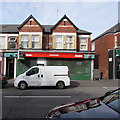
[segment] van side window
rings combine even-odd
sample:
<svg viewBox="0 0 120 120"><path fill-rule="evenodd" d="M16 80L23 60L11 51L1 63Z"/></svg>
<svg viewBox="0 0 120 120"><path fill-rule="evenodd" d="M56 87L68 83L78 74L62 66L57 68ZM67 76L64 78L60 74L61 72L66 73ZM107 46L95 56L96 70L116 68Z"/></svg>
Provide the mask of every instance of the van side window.
<svg viewBox="0 0 120 120"><path fill-rule="evenodd" d="M33 75L39 73L39 68L33 68L27 72L26 75L27 76Z"/></svg>

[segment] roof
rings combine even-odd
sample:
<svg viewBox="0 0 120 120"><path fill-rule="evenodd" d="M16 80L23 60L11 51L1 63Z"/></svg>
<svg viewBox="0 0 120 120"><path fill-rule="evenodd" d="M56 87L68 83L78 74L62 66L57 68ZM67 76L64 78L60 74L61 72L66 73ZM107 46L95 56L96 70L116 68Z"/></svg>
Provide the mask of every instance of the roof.
<svg viewBox="0 0 120 120"><path fill-rule="evenodd" d="M0 25L0 33L18 33L18 26L20 25Z"/></svg>
<svg viewBox="0 0 120 120"><path fill-rule="evenodd" d="M0 33L19 33L19 29L23 26L24 26L24 25L28 20L32 18L39 24L42 29L44 29L44 33L52 33L52 30L56 28L59 23L64 19L68 19L71 24L76 28L77 32L77 34L91 34L93 33L83 30L82 30L76 27L69 18L65 15L54 25L42 25L31 15L20 25L21 24L17 25L0 25L0 31L1 29Z"/></svg>
<svg viewBox="0 0 120 120"><path fill-rule="evenodd" d="M21 25L0 25L0 33L19 33L19 29L17 28ZM47 33L51 33L52 27L55 25L42 25L43 29L44 27L44 32ZM77 32L79 34L93 34L90 32L88 32L84 30L78 29Z"/></svg>
<svg viewBox="0 0 120 120"><path fill-rule="evenodd" d="M17 28L19 29L23 27L26 23L27 22L32 18L32 20L33 18L35 22L43 29L42 25L31 15Z"/></svg>
<svg viewBox="0 0 120 120"><path fill-rule="evenodd" d="M44 29L45 32L47 33L51 33L51 30L54 25L42 25Z"/></svg>
<svg viewBox="0 0 120 120"><path fill-rule="evenodd" d="M78 29L77 32L79 34L92 34L92 33L84 30Z"/></svg>
<svg viewBox="0 0 120 120"><path fill-rule="evenodd" d="M53 31L64 19L67 19L76 29L77 30L78 29L69 18L65 15L52 27Z"/></svg>
<svg viewBox="0 0 120 120"><path fill-rule="evenodd" d="M120 23L118 23L103 33L99 35L99 36L92 40L93 41L98 39L102 37L107 34L111 33L115 34L114 33L120 32Z"/></svg>

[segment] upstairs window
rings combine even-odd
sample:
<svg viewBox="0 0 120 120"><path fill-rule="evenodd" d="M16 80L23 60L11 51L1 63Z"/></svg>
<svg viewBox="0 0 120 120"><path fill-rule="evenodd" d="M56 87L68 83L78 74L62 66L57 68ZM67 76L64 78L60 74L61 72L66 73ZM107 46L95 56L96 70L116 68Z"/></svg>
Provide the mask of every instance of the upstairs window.
<svg viewBox="0 0 120 120"><path fill-rule="evenodd" d="M56 49L63 49L63 36L59 35L57 36L56 37Z"/></svg>
<svg viewBox="0 0 120 120"><path fill-rule="evenodd" d="M74 36L67 36L66 39L66 49L74 49Z"/></svg>
<svg viewBox="0 0 120 120"><path fill-rule="evenodd" d="M9 41L9 49L16 49L16 45L17 41L16 37L10 37L8 43Z"/></svg>
<svg viewBox="0 0 120 120"><path fill-rule="evenodd" d="M92 43L92 51L95 51L95 43Z"/></svg>
<svg viewBox="0 0 120 120"><path fill-rule="evenodd" d="M84 51L88 50L88 38L86 37L80 37L80 50L86 50Z"/></svg>
<svg viewBox="0 0 120 120"><path fill-rule="evenodd" d="M0 36L0 51L2 49L6 49L6 40L5 42L6 38L5 36Z"/></svg>
<svg viewBox="0 0 120 120"><path fill-rule="evenodd" d="M29 39L28 35L22 35L21 42L21 47L24 48L28 48Z"/></svg>
<svg viewBox="0 0 120 120"><path fill-rule="evenodd" d="M40 46L40 37L36 35L37 36L32 36L32 48L39 48Z"/></svg>

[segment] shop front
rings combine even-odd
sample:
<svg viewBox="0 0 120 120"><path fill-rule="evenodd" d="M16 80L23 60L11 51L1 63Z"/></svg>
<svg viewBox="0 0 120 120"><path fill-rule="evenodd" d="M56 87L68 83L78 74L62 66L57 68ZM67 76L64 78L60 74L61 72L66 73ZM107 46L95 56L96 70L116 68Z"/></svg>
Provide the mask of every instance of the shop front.
<svg viewBox="0 0 120 120"><path fill-rule="evenodd" d="M117 69L117 79L120 79L120 49L117 49L116 52L116 57Z"/></svg>
<svg viewBox="0 0 120 120"><path fill-rule="evenodd" d="M112 79L120 79L120 49L111 49L113 50L109 50L109 78Z"/></svg>
<svg viewBox="0 0 120 120"><path fill-rule="evenodd" d="M93 79L93 69L94 53L91 52L87 53L89 52L84 53L80 52L58 52L56 51L52 52L46 51L36 52L30 51L32 52L21 52L23 53L17 61L17 76L25 71L29 68L36 65L47 66L68 66L69 68L70 76L71 80L89 80Z"/></svg>
<svg viewBox="0 0 120 120"><path fill-rule="evenodd" d="M16 61L18 53L16 52L4 52L4 76L5 74L8 79L12 79L16 77Z"/></svg>

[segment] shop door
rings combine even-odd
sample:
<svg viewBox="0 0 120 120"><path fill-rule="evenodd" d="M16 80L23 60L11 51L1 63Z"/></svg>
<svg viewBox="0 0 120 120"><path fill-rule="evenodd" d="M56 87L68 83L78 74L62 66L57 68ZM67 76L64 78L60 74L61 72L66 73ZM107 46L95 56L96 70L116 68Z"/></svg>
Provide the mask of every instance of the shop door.
<svg viewBox="0 0 120 120"><path fill-rule="evenodd" d="M91 80L91 61L89 60L81 60L75 59L77 60L73 59L48 59L47 62L47 66L53 66L55 65L60 66L64 65L62 66L67 66L69 67L70 77L71 80Z"/></svg>
<svg viewBox="0 0 120 120"><path fill-rule="evenodd" d="M8 79L10 79L14 78L14 58L7 58L6 73L6 75Z"/></svg>

